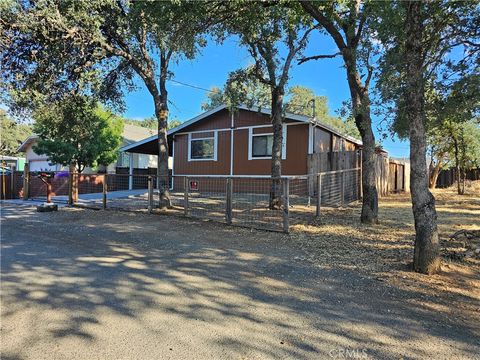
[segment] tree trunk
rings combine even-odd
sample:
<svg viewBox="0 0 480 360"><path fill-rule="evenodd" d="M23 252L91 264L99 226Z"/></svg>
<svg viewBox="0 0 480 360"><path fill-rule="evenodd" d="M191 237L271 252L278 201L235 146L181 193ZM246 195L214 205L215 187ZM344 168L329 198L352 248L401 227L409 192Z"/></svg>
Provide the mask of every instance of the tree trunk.
<svg viewBox="0 0 480 360"><path fill-rule="evenodd" d="M168 93L166 89L167 67L167 62L163 53L160 57L160 79L159 84L160 92L160 96L155 98L155 112L158 123L158 143L157 180L159 191L159 207L162 209L171 208L170 188L170 184L168 164L169 153L168 148L167 132L168 122L167 118L168 114Z"/></svg>
<svg viewBox="0 0 480 360"><path fill-rule="evenodd" d="M429 175L429 189L433 189L436 188L436 185L439 174L440 169L443 159L443 155L439 155L438 160L436 164L430 168ZM433 159L432 162L433 164Z"/></svg>
<svg viewBox="0 0 480 360"><path fill-rule="evenodd" d="M356 38L358 36L355 18L358 14L357 3L350 2L351 9L356 14L346 22L342 22L341 27L336 25L334 21L328 20L332 15L322 8L322 2L306 1L301 1L300 3L304 10L323 26L326 32L328 32L336 44L342 55L346 68L349 87L351 95L352 106L357 127L361 134L363 145L362 170L362 188L363 194L361 220L364 223L378 223L378 195L376 185L375 154L375 138L371 126L370 102L368 92L369 84L372 74L372 69L370 69L365 81L365 85L362 85L362 79L357 69L357 59L356 55L359 43ZM345 32L346 41L342 38L341 31Z"/></svg>
<svg viewBox="0 0 480 360"><path fill-rule="evenodd" d="M275 87L272 92L272 117L273 137L272 152L271 169L272 185L270 194L269 209L279 209L281 206L281 165L282 153L283 133L282 129L283 121L283 103L284 89L280 87Z"/></svg>
<svg viewBox="0 0 480 360"><path fill-rule="evenodd" d="M461 194L461 190L460 171L460 167L459 152L459 148L457 139L454 135L453 137L454 145L455 169L457 186L457 192L460 196Z"/></svg>
<svg viewBox="0 0 480 360"><path fill-rule="evenodd" d="M422 43L423 37L422 2L408 2L404 4L407 8L406 30L407 36L405 47L405 57L407 67L405 96L406 112L409 125L411 173L411 193L416 234L415 239L414 258L413 267L415 271L427 274L433 274L440 271L439 245L437 226L437 216L435 206L435 200L428 188L428 173L426 155L425 109L423 69L423 48Z"/></svg>
<svg viewBox="0 0 480 360"><path fill-rule="evenodd" d="M363 145L362 162L362 188L363 194L362 203L361 222L371 224L378 223L378 194L376 186L375 149L375 138L371 125L370 102L368 93L368 89L362 87L360 76L356 70L356 60L351 56L346 53L344 57L347 68L347 76L350 88L353 111L355 122L361 136Z"/></svg>
<svg viewBox="0 0 480 360"><path fill-rule="evenodd" d="M369 111L362 114L358 114L355 116L355 120L360 131L363 145L362 162L362 189L363 193L361 219L361 223L378 223L378 194L376 186L376 175L375 160L376 156L375 151L375 138L371 126L370 112Z"/></svg>

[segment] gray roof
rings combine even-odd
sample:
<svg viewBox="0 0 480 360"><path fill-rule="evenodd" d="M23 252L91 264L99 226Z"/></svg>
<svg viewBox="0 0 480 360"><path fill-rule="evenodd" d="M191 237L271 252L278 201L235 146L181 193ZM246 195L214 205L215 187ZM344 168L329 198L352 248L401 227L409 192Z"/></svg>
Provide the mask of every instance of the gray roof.
<svg viewBox="0 0 480 360"><path fill-rule="evenodd" d="M123 141L126 145L134 143L151 136L156 133L156 130L151 129L139 126L127 124L124 124L124 128L122 134ZM20 152L25 152L28 146L34 143L38 140L39 136L37 134L33 134L26 138L18 148L17 151Z"/></svg>

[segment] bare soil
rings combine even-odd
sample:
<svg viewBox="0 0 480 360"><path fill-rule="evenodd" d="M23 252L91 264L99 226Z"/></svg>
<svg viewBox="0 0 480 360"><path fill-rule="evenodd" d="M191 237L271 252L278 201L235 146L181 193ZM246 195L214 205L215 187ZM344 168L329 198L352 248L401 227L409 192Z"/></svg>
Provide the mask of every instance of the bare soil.
<svg viewBox="0 0 480 360"><path fill-rule="evenodd" d="M374 359L476 359L480 351L480 264L476 258L445 258L440 275L426 276L410 271L414 233L409 195L397 194L380 200L380 225L368 226L359 223L360 207L358 203L343 209L323 209L321 218L313 219L311 213L293 226L290 234L253 230L173 215L152 215L140 213L64 208L55 213L36 213L33 207L5 206L2 210L2 228L1 357L7 359L157 359L202 358L295 359L342 358L347 351ZM440 238L447 254L451 246L450 235L461 229L480 230L480 183L467 187L467 195L457 196L453 189L436 190Z"/></svg>
<svg viewBox="0 0 480 360"><path fill-rule="evenodd" d="M466 195L457 195L455 187L433 190L438 217L438 227L443 259L442 270L438 275L427 276L413 272L411 268L413 256L414 228L410 194L396 194L380 199L379 208L380 223L376 225L364 225L359 223L360 204L355 204L345 209L323 209L321 218L295 225L290 237L293 242L305 251L305 260L322 267L350 269L377 279L397 288L414 291L419 295L415 303L421 302L423 306L446 313L453 317L459 317L465 320L474 318L480 321L480 260L468 245L468 240L460 236L458 242L449 238L459 230L480 231L480 181L467 183ZM477 244L475 240L470 243Z"/></svg>

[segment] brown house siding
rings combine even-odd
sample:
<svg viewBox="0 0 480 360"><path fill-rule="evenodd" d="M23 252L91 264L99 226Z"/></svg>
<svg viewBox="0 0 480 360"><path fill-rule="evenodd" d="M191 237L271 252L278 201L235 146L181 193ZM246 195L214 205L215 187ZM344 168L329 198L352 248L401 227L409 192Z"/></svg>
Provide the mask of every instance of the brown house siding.
<svg viewBox="0 0 480 360"><path fill-rule="evenodd" d="M200 122L192 125L182 130L179 134L175 135L174 146L174 175L230 175L230 142L231 132L227 130L218 131L217 161L188 161L188 132L191 132L191 139L214 135L209 130L230 128L231 124L230 112L223 110ZM234 148L233 175L271 175L271 159L256 159L248 160L249 150L248 142L249 130L237 128L248 126L268 126L266 127L253 127L253 133L271 133L270 119L268 115L253 112L241 111L235 113ZM282 175L305 175L307 171L308 135L308 124L300 124L296 122L289 122L293 125L287 125L287 136L286 159L282 161Z"/></svg>
<svg viewBox="0 0 480 360"><path fill-rule="evenodd" d="M308 133L308 124L300 124L298 125L287 125L287 138L286 159L282 160L282 175L303 175L307 174ZM239 130L235 130L234 145L234 175L271 175L271 159L256 159L248 160L248 140L249 133L247 128ZM272 132L271 127L268 127L269 131L255 132L257 133ZM263 130L264 128L257 128Z"/></svg>
<svg viewBox="0 0 480 360"><path fill-rule="evenodd" d="M202 175L230 175L230 131L218 131L217 160L193 161L188 161L188 134L175 135L174 146L174 174L185 175L197 174ZM192 138L196 137L192 133Z"/></svg>
<svg viewBox="0 0 480 360"><path fill-rule="evenodd" d="M273 133L269 115L240 110L234 114L233 142L234 146L233 157L233 164L231 168L231 114L226 110L222 110L200 121L185 128L174 136L174 175L219 176L229 176L233 170L233 176L269 176L271 172L271 159L249 159L249 128L254 134ZM309 124L290 120L286 124L287 139L286 144L286 158L282 160L282 175L290 176L305 175L312 171L311 164L313 155L308 155L309 145ZM313 153L327 155L335 159L334 155L341 151L353 152L359 146L325 129L314 128L314 134ZM217 160L195 161L188 161L188 132L192 139L217 135Z"/></svg>
<svg viewBox="0 0 480 360"><path fill-rule="evenodd" d="M217 157L217 161L212 160L204 161L188 161L188 134L175 135L174 148L174 174L183 175L230 175L230 131L218 131ZM305 175L307 170L307 164L306 157L308 149L308 125L293 125L287 126L287 138L286 159L282 161L282 173L285 175ZM248 160L248 129L234 130L234 162L233 171L234 175L269 175L271 172L271 159L258 159ZM197 137L192 133L192 138Z"/></svg>
<svg viewBox="0 0 480 360"><path fill-rule="evenodd" d="M225 109L211 115L207 118L203 120L193 124L185 128L180 131L182 133L186 132L199 131L211 130L222 129L231 129L231 114Z"/></svg>

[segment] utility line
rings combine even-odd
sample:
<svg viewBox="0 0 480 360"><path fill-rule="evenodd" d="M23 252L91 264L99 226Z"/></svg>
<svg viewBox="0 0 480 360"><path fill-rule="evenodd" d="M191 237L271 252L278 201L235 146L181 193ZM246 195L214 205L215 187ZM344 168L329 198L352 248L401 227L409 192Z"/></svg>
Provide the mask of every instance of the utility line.
<svg viewBox="0 0 480 360"><path fill-rule="evenodd" d="M185 86L190 87L195 89L204 91L212 93L220 93L220 91L218 90L213 90L204 88L194 85L186 83L171 79L168 80L168 81L179 84Z"/></svg>

